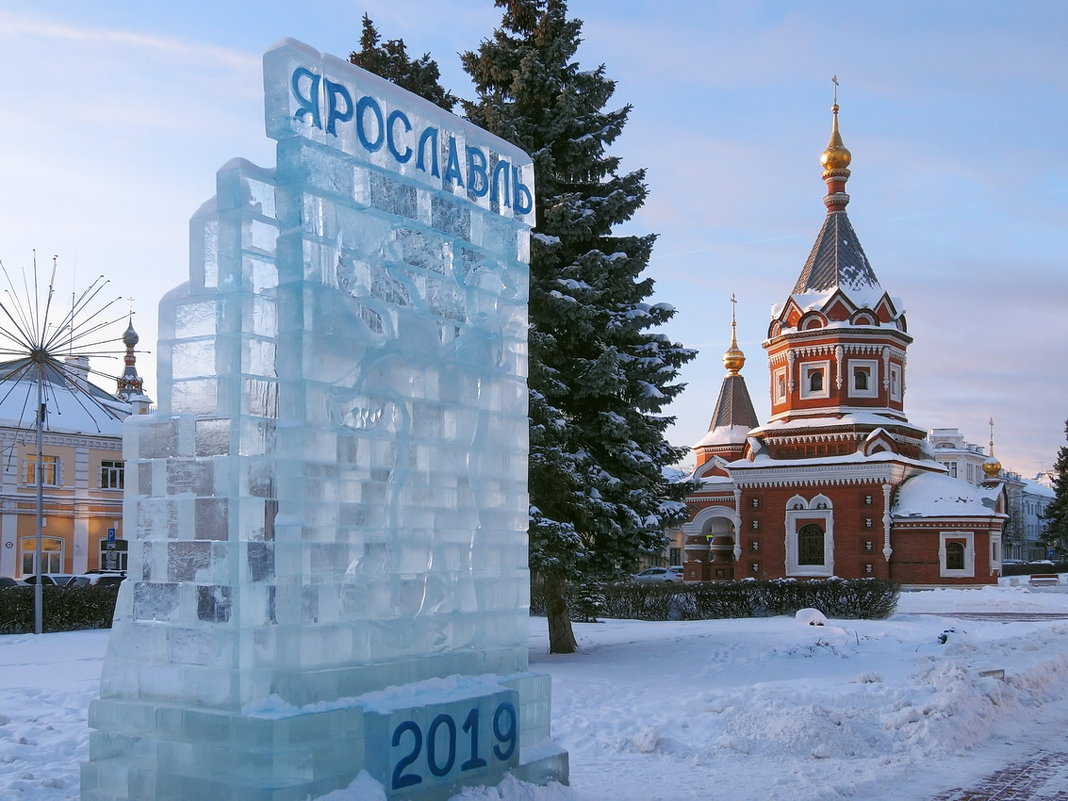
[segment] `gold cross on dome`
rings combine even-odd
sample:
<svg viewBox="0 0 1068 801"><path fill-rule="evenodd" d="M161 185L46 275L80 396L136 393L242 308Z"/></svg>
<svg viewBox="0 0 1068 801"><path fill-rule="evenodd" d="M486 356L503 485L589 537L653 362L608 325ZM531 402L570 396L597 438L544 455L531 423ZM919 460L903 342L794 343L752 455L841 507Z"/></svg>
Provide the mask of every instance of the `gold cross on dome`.
<svg viewBox="0 0 1068 801"><path fill-rule="evenodd" d="M835 74L832 78L832 83L834 84L833 97L833 101L836 106L837 104L837 93L839 85L839 82Z"/></svg>

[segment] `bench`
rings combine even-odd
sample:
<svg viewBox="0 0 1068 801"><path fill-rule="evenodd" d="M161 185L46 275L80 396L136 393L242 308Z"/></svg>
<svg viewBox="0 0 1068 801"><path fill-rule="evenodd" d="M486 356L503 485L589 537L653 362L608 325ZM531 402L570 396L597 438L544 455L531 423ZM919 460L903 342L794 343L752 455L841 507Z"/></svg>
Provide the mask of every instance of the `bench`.
<svg viewBox="0 0 1068 801"><path fill-rule="evenodd" d="M1034 586L1059 585L1059 574L1030 574L1029 579L1029 585Z"/></svg>

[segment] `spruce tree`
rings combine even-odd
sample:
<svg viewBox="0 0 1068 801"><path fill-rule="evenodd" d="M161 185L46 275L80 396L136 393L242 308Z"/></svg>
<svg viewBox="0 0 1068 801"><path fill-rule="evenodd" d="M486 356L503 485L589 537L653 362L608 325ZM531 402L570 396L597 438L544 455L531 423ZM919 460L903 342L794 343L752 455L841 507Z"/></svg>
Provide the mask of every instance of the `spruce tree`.
<svg viewBox="0 0 1068 801"><path fill-rule="evenodd" d="M501 26L476 51L462 54L463 66L473 79L479 100L464 104L468 117L476 124L520 146L534 157L536 222L532 236L529 319L530 517L530 565L546 594L551 652L567 653L576 649L567 603L567 585L618 576L634 568L640 554L662 548L664 527L685 520L683 500L691 485L668 481L663 469L681 459L686 450L669 445L663 434L673 420L661 412L683 389L677 370L695 355L656 331L675 314L672 306L649 303L654 281L644 276L655 237L615 235L613 229L633 217L647 196L644 170L619 174L619 159L606 152L623 128L632 107L604 110L616 88L603 67L582 71L574 58L580 42L581 21L568 18L564 0L494 0L504 11Z"/></svg>
<svg viewBox="0 0 1068 801"><path fill-rule="evenodd" d="M1063 558L1068 552L1068 446L1061 446L1052 471L1052 482L1055 495L1054 499L1047 507L1045 513L1046 523L1043 533L1043 541L1046 546L1055 549L1058 557ZM1068 437L1068 420L1065 426L1066 439Z"/></svg>
<svg viewBox="0 0 1068 801"><path fill-rule="evenodd" d="M439 67L427 52L414 61L409 58L403 39L393 39L382 43L380 35L369 16L364 14L360 43L361 49L350 54L349 61L354 64L387 79L451 112L459 99L441 86Z"/></svg>

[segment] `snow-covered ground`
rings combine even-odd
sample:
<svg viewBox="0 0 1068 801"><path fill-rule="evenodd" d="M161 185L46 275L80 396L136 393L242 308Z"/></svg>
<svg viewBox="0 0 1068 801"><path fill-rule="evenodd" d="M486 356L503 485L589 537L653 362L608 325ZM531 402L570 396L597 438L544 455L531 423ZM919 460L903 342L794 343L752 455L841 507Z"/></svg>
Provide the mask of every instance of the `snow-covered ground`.
<svg viewBox="0 0 1068 801"><path fill-rule="evenodd" d="M1045 748L1068 750L1068 619L1009 621L953 617L953 613L1068 613L1068 587L1032 589L1005 585L995 588L903 593L898 614L886 621L831 621L815 627L793 618L660 623L623 621L576 625L582 652L567 656L548 656L544 618L530 620L531 668L553 674L554 737L571 753L571 787L538 788L508 780L499 788L469 788L454 801L698 801L713 797L742 801L825 801L829 799L925 801L946 788L965 786L999 767ZM0 799L7 801L73 801L78 798L78 764L86 758L86 709L95 695L107 631L0 636ZM370 783L360 781L322 801L372 801L379 795ZM981 673L1004 670L1003 679Z"/></svg>

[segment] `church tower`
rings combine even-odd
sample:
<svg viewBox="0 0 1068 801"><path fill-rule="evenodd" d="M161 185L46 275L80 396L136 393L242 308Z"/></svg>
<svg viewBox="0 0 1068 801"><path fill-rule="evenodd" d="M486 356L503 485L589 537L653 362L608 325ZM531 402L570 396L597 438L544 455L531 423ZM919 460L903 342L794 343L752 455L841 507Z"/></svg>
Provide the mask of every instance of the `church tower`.
<svg viewBox="0 0 1068 801"><path fill-rule="evenodd" d="M696 464L699 469L715 455L728 462L733 461L743 456L749 432L757 426L758 422L745 381L740 372L745 363L745 355L738 346L736 334L736 315L732 309L732 336L730 346L723 356L723 365L727 369L707 433L693 448L696 456ZM732 294L731 302L736 305L736 299Z"/></svg>
<svg viewBox="0 0 1068 801"><path fill-rule="evenodd" d="M117 396L131 405L134 414L146 414L150 411L151 399L143 392L143 380L139 375L136 368L135 348L139 341L139 336L133 327L131 314L127 329L124 333L122 340L126 348L124 360L125 367L123 373L117 380Z"/></svg>
<svg viewBox="0 0 1068 801"><path fill-rule="evenodd" d="M827 215L798 279L784 304L774 308L766 342L771 382L771 416L767 425L753 432L774 459L821 457L887 451L918 459L925 431L909 423L904 412L906 349L911 342L901 301L890 296L879 283L845 211L851 197L844 191L850 172L851 154L843 143L838 124L838 103L834 102L830 142L821 155Z"/></svg>

